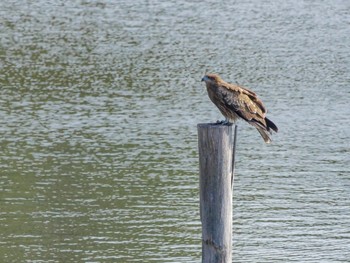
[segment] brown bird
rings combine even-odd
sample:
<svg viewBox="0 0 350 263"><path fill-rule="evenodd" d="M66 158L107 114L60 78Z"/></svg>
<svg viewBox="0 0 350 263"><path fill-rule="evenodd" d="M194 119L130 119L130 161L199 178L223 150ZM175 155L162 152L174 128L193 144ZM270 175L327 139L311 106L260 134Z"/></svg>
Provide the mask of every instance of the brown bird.
<svg viewBox="0 0 350 263"><path fill-rule="evenodd" d="M239 118L243 119L256 128L263 138L266 143L270 143L271 141L270 135L272 134L272 130L276 132L278 131L277 126L265 116L267 111L261 100L257 96L254 92L244 87L226 82L220 78L220 76L216 74L206 74L202 79L206 84L208 95L212 102L215 104L226 119L224 123L234 123Z"/></svg>

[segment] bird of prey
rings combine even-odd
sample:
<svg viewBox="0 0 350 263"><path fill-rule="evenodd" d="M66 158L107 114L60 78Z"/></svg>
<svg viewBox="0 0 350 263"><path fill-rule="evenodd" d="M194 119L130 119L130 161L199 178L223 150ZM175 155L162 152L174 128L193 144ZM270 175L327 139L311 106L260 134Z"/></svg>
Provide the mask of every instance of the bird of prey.
<svg viewBox="0 0 350 263"><path fill-rule="evenodd" d="M221 79L219 75L215 74L206 74L201 80L205 82L209 98L215 104L226 119L225 123L234 123L239 118L245 120L256 128L266 143L270 143L271 141L270 135L272 134L272 130L276 132L278 131L277 126L270 120L266 116L267 111L262 102L253 91L239 85L228 83Z"/></svg>

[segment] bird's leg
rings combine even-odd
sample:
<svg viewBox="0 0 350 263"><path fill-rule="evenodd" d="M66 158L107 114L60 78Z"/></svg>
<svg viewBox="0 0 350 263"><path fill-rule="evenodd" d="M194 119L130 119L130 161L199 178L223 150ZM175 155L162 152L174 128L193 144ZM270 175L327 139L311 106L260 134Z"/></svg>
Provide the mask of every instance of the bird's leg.
<svg viewBox="0 0 350 263"><path fill-rule="evenodd" d="M222 123L225 125L229 125L230 123L229 119L227 118L224 119L226 120Z"/></svg>
<svg viewBox="0 0 350 263"><path fill-rule="evenodd" d="M231 123L228 118L224 118L226 119L221 121L217 120L216 124L219 125L230 125Z"/></svg>

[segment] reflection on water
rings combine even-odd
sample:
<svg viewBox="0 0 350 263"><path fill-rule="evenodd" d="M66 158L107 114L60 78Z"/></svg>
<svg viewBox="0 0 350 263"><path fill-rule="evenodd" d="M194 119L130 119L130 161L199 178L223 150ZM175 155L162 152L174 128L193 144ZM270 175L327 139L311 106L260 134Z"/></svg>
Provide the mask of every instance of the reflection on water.
<svg viewBox="0 0 350 263"><path fill-rule="evenodd" d="M199 262L201 255L201 235L198 198L198 164L196 124L222 118L208 98L199 80L206 70L218 72L226 79L247 85L260 94L270 111L270 117L281 128L272 145L266 146L253 128L240 122L234 195L234 261L239 262L346 262L350 256L349 205L350 184L349 173L350 110L348 104L350 26L348 22L350 7L346 1L338 0L334 3L297 1L275 4L273 0L257 4L253 1L216 3L209 1L150 1L92 1L70 2L64 1L14 2L9 0L0 2L0 58L0 161L0 257L5 262L186 262Z"/></svg>

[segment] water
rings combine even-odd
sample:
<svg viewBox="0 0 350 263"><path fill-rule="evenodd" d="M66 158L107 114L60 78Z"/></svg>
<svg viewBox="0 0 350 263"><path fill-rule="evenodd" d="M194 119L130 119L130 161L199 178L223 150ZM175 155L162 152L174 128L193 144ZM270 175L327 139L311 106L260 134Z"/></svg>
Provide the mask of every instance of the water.
<svg viewBox="0 0 350 263"><path fill-rule="evenodd" d="M268 108L270 117L280 128L271 145L265 145L255 129L243 123L239 124L233 215L233 262L350 262L350 176L350 131L349 85L350 81L350 4L346 1L263 1L126 1L5 1L0 2L0 177L0 262L201 262L201 229L199 217L197 135L196 124L223 119L210 101L200 80L205 71L220 73L225 80L246 85L258 93Z"/></svg>

